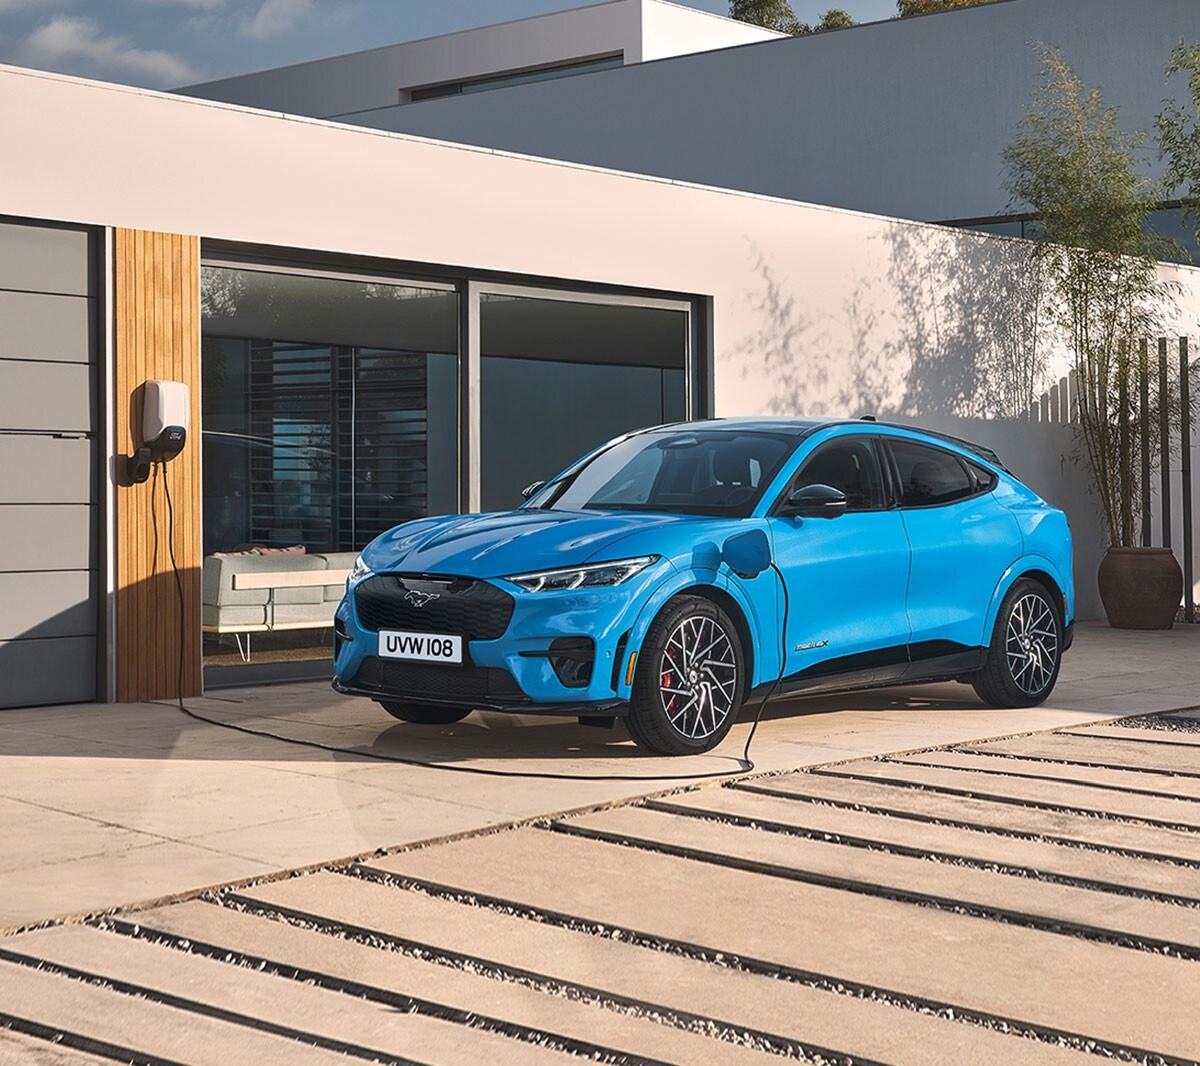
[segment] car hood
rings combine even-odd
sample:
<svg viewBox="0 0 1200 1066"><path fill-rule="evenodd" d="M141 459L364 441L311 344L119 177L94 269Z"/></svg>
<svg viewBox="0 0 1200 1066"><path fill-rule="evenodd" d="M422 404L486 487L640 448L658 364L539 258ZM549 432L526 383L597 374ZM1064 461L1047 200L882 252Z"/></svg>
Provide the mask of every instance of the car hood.
<svg viewBox="0 0 1200 1066"><path fill-rule="evenodd" d="M614 558L653 553L671 558L683 551L690 553L697 542L717 533L713 526L727 532L737 524L727 520L688 516L623 512L518 510L508 512L460 515L423 519L398 526L377 538L362 552L365 564L373 570L447 574L489 578L581 564L595 557ZM625 540L616 554L603 554Z"/></svg>

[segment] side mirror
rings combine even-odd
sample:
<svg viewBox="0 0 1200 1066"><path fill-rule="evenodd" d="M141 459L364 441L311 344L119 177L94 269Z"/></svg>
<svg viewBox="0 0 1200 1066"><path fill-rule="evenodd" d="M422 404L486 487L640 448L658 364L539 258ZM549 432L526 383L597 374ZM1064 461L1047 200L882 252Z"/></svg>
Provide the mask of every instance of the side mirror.
<svg viewBox="0 0 1200 1066"><path fill-rule="evenodd" d="M842 492L828 485L816 484L800 488L789 496L780 512L784 516L831 519L839 517L844 514L847 508L847 498Z"/></svg>
<svg viewBox="0 0 1200 1066"><path fill-rule="evenodd" d="M542 481L537 481L527 486L520 492L523 499L527 500L533 497L546 483L543 479Z"/></svg>
<svg viewBox="0 0 1200 1066"><path fill-rule="evenodd" d="M771 545L765 532L759 528L730 537L725 543L722 550L722 560L739 576L745 578L754 578L769 567L772 561Z"/></svg>

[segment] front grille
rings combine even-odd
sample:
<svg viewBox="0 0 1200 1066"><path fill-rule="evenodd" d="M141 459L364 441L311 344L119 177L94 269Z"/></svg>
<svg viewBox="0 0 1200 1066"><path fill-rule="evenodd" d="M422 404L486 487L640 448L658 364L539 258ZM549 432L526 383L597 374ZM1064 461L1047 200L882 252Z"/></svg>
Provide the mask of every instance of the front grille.
<svg viewBox="0 0 1200 1066"><path fill-rule="evenodd" d="M451 666L414 663L369 657L363 663L354 682L355 687L375 690L383 695L418 701L424 699L443 701L467 705L476 701L497 704L511 704L528 699L508 669L465 666Z"/></svg>
<svg viewBox="0 0 1200 1066"><path fill-rule="evenodd" d="M355 590L357 612L363 626L371 630L392 630L460 634L471 640L495 640L503 635L511 619L515 604L513 598L498 587L477 579L394 574L379 574L366 579Z"/></svg>

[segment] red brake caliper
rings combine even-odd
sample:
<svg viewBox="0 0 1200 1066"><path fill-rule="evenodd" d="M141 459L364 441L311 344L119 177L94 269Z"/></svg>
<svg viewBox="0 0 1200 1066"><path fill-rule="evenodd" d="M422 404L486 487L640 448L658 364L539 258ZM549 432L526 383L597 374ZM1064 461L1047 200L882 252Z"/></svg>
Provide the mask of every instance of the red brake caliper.
<svg viewBox="0 0 1200 1066"><path fill-rule="evenodd" d="M665 671L662 675L661 685L664 689L669 686L671 677L670 673ZM670 714L675 704L675 696L671 695L670 700L666 708L667 713Z"/></svg>

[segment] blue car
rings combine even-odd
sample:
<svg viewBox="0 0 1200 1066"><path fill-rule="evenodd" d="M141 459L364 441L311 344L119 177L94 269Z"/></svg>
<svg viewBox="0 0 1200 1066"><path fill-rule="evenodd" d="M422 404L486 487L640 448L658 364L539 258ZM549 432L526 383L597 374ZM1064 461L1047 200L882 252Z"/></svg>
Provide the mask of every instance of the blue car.
<svg viewBox="0 0 1200 1066"><path fill-rule="evenodd" d="M950 437L871 421L736 418L669 425L635 432L607 443L549 481L529 487L524 505L509 512L432 517L403 524L374 539L358 559L335 617L335 689L376 700L397 719L426 724L454 723L476 709L569 716L610 725L619 716L638 745L659 754L699 754L722 742L745 703L788 696L951 679L969 682L984 702L997 707L1035 706L1049 696L1072 638L1074 609L1071 539L1066 517L1009 474L992 452Z"/></svg>

